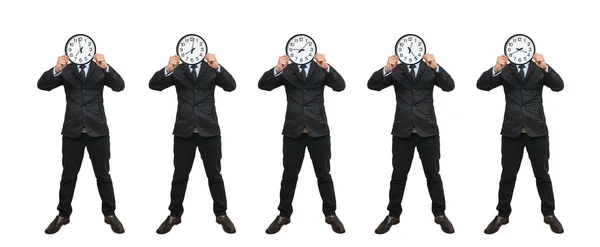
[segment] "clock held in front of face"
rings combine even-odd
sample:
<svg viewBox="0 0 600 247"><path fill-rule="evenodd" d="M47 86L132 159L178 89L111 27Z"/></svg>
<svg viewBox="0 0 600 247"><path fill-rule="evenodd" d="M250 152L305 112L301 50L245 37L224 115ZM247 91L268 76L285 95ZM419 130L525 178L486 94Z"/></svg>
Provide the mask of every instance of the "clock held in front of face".
<svg viewBox="0 0 600 247"><path fill-rule="evenodd" d="M314 58L317 52L317 48L316 44L313 39L309 36L304 34L297 34L289 39L286 45L286 54L289 58L290 61L298 65L310 63Z"/></svg>
<svg viewBox="0 0 600 247"><path fill-rule="evenodd" d="M535 52L535 46L533 41L527 36L523 34L517 34L510 37L506 42L504 48L504 53L508 58L509 62L520 65L527 63L532 59Z"/></svg>
<svg viewBox="0 0 600 247"><path fill-rule="evenodd" d="M65 45L65 53L68 58L72 63L79 64L85 64L91 61L96 53L96 46L94 41L88 36L84 34L76 34L69 38Z"/></svg>
<svg viewBox="0 0 600 247"><path fill-rule="evenodd" d="M399 38L396 44L395 49L395 53L398 57L401 62L409 65L419 63L423 58L426 52L426 46L423 40L419 36L412 34L407 34Z"/></svg>
<svg viewBox="0 0 600 247"><path fill-rule="evenodd" d="M176 54L178 54L180 58L181 62L191 65L200 63L205 57L207 53L207 47L206 43L203 38L198 35L194 34L189 34L182 37L178 42L176 48Z"/></svg>

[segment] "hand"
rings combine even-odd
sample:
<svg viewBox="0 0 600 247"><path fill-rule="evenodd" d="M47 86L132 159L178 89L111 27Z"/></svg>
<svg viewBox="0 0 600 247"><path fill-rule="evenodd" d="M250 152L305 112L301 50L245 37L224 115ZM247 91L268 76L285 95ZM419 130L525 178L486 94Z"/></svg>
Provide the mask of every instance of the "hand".
<svg viewBox="0 0 600 247"><path fill-rule="evenodd" d="M167 69L167 73L170 73L179 65L180 57L176 55L169 57L169 61L168 64L166 68Z"/></svg>
<svg viewBox="0 0 600 247"><path fill-rule="evenodd" d="M281 72L288 64L289 63L289 59L288 57L284 55L285 56L280 56L278 62L276 66L276 69L277 73Z"/></svg>
<svg viewBox="0 0 600 247"><path fill-rule="evenodd" d="M68 63L68 57L65 55L61 55L63 56L59 56L57 62L55 66L55 72L57 73L61 71L65 68Z"/></svg>
<svg viewBox="0 0 600 247"><path fill-rule="evenodd" d="M433 54L426 53L424 56L424 59L427 65L433 69L436 70L438 69L438 65Z"/></svg>
<svg viewBox="0 0 600 247"><path fill-rule="evenodd" d="M99 53L97 53L94 55L94 59L97 65L101 68L106 71L108 67L108 65L105 60L104 55Z"/></svg>
<svg viewBox="0 0 600 247"><path fill-rule="evenodd" d="M497 59L496 65L494 66L494 70L496 73L501 71L506 65L508 60L508 57L505 55L501 55L503 56L499 56Z"/></svg>
<svg viewBox="0 0 600 247"><path fill-rule="evenodd" d="M387 63L385 67L385 72L388 73L390 72L397 66L398 62L398 57L395 55L388 57Z"/></svg>
<svg viewBox="0 0 600 247"><path fill-rule="evenodd" d="M541 54L536 53L535 55L534 53L533 59L537 66L544 70L546 70L548 66L545 61L544 58L545 57Z"/></svg>
<svg viewBox="0 0 600 247"><path fill-rule="evenodd" d="M205 59L209 66L216 70L219 69L219 65L220 66L217 61L216 56L213 54L208 53L207 55L206 53Z"/></svg>
<svg viewBox="0 0 600 247"><path fill-rule="evenodd" d="M328 69L329 67L329 66L326 60L324 55L319 53L317 53L314 58L317 63L318 66L324 69Z"/></svg>

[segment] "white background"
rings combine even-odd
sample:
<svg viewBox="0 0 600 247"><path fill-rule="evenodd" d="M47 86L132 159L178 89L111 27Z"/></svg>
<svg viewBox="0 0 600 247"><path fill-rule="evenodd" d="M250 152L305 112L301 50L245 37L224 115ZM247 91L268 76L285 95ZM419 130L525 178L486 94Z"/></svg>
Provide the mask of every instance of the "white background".
<svg viewBox="0 0 600 247"><path fill-rule="evenodd" d="M572 0L559 3L544 1L363 1L359 3L324 1L104 1L8 1L0 9L2 70L0 148L0 232L5 246L167 246L215 245L224 246L260 245L265 246L347 245L466 246L497 246L534 244L548 246L581 245L592 240L597 231L598 179L596 112L598 40L595 24L600 22L594 6L585 1ZM167 215L173 166L172 130L176 112L176 95L173 88L160 92L149 90L148 81L155 72L165 66L179 38L188 33L201 34L218 60L235 78L239 87L231 94L218 89L216 95L223 145L223 170L230 215L239 232L229 236L215 223L207 180L198 154L188 187L183 222L164 237L154 232ZM516 33L526 33L565 82L565 90L557 94L545 88L544 100L550 133L551 152L550 169L556 201L556 214L566 228L564 235L556 235L544 224L530 163L525 155L515 190L511 221L492 237L482 231L494 217L500 173L500 133L504 107L503 89L486 92L478 90L475 84L482 72L494 65L497 56L502 55L505 39ZM400 224L381 237L373 231L385 216L391 172L391 131L395 106L394 91L390 88L378 93L365 87L371 74L384 65L400 35L413 32L425 40L428 50L453 77L457 88L449 94L435 88L435 105L441 136L441 170L447 201L447 214L457 230L453 235L444 234L432 220L431 205L421 165L417 154L407 184ZM291 224L272 237L263 232L276 215L282 166L282 130L286 105L283 87L268 93L256 87L261 74L275 65L278 57L284 54L285 42L295 33L306 33L316 40L319 50L346 80L347 89L339 94L326 88L326 105L332 139L332 171L338 204L337 213L348 230L344 235L335 234L324 221L316 180L308 152L298 181ZM43 72L53 67L69 36L78 33L90 34L108 62L125 79L126 89L118 94L106 89L104 96L111 137L111 172L116 193L117 213L127 232L116 236L104 222L91 164L86 153L75 192L71 223L52 236L42 233L56 214L61 166L61 130L65 108L64 90L60 87L51 92L37 90L36 83Z"/></svg>

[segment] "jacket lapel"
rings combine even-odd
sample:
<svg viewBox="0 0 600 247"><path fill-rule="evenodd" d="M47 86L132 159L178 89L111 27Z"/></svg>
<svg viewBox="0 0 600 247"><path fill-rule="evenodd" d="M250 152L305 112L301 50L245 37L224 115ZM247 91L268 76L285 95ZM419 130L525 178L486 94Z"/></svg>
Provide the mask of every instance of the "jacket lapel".
<svg viewBox="0 0 600 247"><path fill-rule="evenodd" d="M184 71L183 72L189 80L190 81L192 81L192 77L193 78L190 71L189 65L184 63L180 63L176 69L180 69Z"/></svg>
<svg viewBox="0 0 600 247"><path fill-rule="evenodd" d="M288 65L293 72L298 78L299 81L303 83L302 78L300 74L298 66L299 66L299 65L295 63L292 63Z"/></svg>
<svg viewBox="0 0 600 247"><path fill-rule="evenodd" d="M510 72L511 73L522 82L523 82L523 81L518 72L517 65L512 63L507 65L508 69Z"/></svg>
<svg viewBox="0 0 600 247"><path fill-rule="evenodd" d="M427 67L428 69L429 67L425 62L421 61L419 64L419 69L418 69L416 78L414 78L415 80L415 82L417 82L419 77L420 77Z"/></svg>
<svg viewBox="0 0 600 247"><path fill-rule="evenodd" d="M90 60L88 71L85 76L85 81L89 81L88 80L93 74L96 70L98 66L97 66L95 62L91 61Z"/></svg>
<svg viewBox="0 0 600 247"><path fill-rule="evenodd" d="M401 63L397 65L403 73L405 77L409 79L412 83L413 79L410 75L408 69L407 64Z"/></svg>
<svg viewBox="0 0 600 247"><path fill-rule="evenodd" d="M316 62L312 61L311 61L309 70L306 78L307 82L309 80L311 76L317 68L318 66Z"/></svg>
<svg viewBox="0 0 600 247"><path fill-rule="evenodd" d="M209 66L206 62L202 61L199 65L200 65L200 72L199 70L197 78L200 79L204 73L205 73Z"/></svg>
<svg viewBox="0 0 600 247"><path fill-rule="evenodd" d="M532 73L533 73L534 69L538 67L537 66L535 63L536 62L530 61L528 67L527 73L525 77L525 81L527 81Z"/></svg>

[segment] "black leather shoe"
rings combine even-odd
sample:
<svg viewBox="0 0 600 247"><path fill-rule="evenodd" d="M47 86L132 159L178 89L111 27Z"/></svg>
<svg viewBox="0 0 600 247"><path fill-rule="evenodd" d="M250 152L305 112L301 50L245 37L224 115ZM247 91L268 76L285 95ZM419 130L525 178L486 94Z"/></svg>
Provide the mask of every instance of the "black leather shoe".
<svg viewBox="0 0 600 247"><path fill-rule="evenodd" d="M181 223L181 219L180 217L168 216L166 219L159 227L156 231L157 234L165 234L169 232L175 224L176 225L177 225Z"/></svg>
<svg viewBox="0 0 600 247"><path fill-rule="evenodd" d="M221 215L216 218L216 222L221 225L222 225L223 230L227 233L228 233L232 234L236 232L236 229L234 225L227 215Z"/></svg>
<svg viewBox="0 0 600 247"><path fill-rule="evenodd" d="M110 216L105 216L104 220L107 225L108 223L111 227L112 231L119 234L124 233L124 228L122 224L116 216L117 215L108 215Z"/></svg>
<svg viewBox="0 0 600 247"><path fill-rule="evenodd" d="M386 216L386 217L380 224L376 229L375 232L377 234L383 234L388 232L392 226L398 224L400 221L398 217Z"/></svg>
<svg viewBox="0 0 600 247"><path fill-rule="evenodd" d="M559 234L564 233L564 230L562 225L558 219L554 215L544 216L544 222L549 225L550 225L551 230L555 233Z"/></svg>
<svg viewBox="0 0 600 247"><path fill-rule="evenodd" d="M68 217L56 216L55 218L49 225L45 230L45 233L48 234L53 234L59 231L60 229L63 225L67 225L70 221Z"/></svg>
<svg viewBox="0 0 600 247"><path fill-rule="evenodd" d="M454 228L452 224L448 218L444 215L438 215L440 216L435 216L434 221L441 226L442 231L446 233L451 234L455 232Z"/></svg>
<svg viewBox="0 0 600 247"><path fill-rule="evenodd" d="M333 231L336 233L340 234L345 233L345 229L343 224L342 223L336 215L330 215L325 217L327 218L325 219L326 223L331 225Z"/></svg>
<svg viewBox="0 0 600 247"><path fill-rule="evenodd" d="M286 225L290 223L290 218L282 216L277 216L275 220L270 224L266 231L267 234L274 234L278 232L279 232L283 225Z"/></svg>
<svg viewBox="0 0 600 247"><path fill-rule="evenodd" d="M504 225L505 225L509 223L509 219L508 217L496 216L494 219L487 227L484 231L484 233L488 234L492 234L497 232L503 224Z"/></svg>

